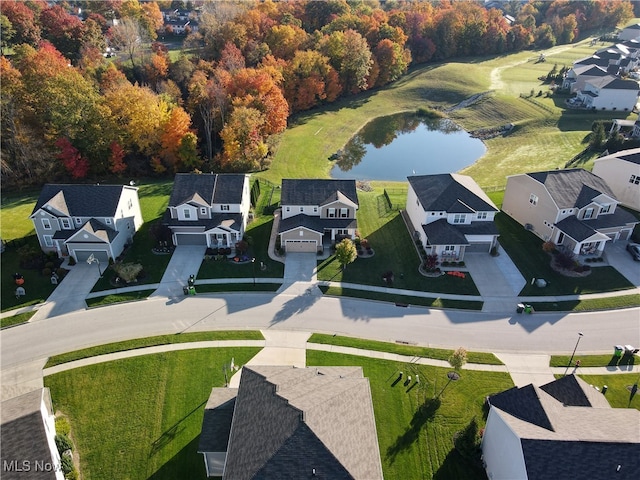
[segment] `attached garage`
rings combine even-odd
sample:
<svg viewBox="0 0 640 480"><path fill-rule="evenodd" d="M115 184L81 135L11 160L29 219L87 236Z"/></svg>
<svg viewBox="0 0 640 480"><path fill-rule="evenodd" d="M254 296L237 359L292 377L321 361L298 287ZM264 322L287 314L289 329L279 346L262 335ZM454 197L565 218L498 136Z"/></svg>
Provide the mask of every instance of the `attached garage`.
<svg viewBox="0 0 640 480"><path fill-rule="evenodd" d="M471 242L470 244L465 247L465 253L489 253L491 244L487 243L475 243Z"/></svg>
<svg viewBox="0 0 640 480"><path fill-rule="evenodd" d="M75 254L75 259L76 257L77 262L86 262L89 257L93 254L94 258L100 262L108 265L108 259L109 257L108 252L104 251L74 250L71 255Z"/></svg>
<svg viewBox="0 0 640 480"><path fill-rule="evenodd" d="M285 247L286 252L304 252L317 253L317 240L286 240Z"/></svg>
<svg viewBox="0 0 640 480"><path fill-rule="evenodd" d="M193 234L175 233L175 240L176 245L207 245L207 239L205 234Z"/></svg>

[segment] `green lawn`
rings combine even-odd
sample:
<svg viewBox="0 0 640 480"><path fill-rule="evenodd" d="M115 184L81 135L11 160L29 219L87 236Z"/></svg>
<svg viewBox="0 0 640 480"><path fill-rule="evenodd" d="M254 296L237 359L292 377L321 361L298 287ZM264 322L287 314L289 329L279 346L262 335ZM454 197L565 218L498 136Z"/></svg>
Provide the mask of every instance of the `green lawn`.
<svg viewBox="0 0 640 480"><path fill-rule="evenodd" d="M45 383L51 390L55 410L67 416L71 425L71 432L80 455L80 466L84 479L204 479L204 465L197 448L204 407L212 386L224 385L223 366L233 358L238 365L244 364L259 349L236 348L232 349L199 349L132 358L75 369L45 377ZM307 355L307 365L361 365L370 381L385 478L483 479L485 473L470 466L452 449L452 434L466 426L474 415L482 422L482 406L485 396L509 388L512 384L507 374L464 371L461 380L448 386L438 400L431 400L445 387L447 370L433 367L415 367L422 383L409 390L401 384L390 386L400 370L410 371L406 364L380 360L310 351Z"/></svg>
<svg viewBox="0 0 640 480"><path fill-rule="evenodd" d="M29 311L31 312L26 312L14 315L0 319L0 328L4 328L12 326L21 324L29 321L29 320L37 311Z"/></svg>
<svg viewBox="0 0 640 480"><path fill-rule="evenodd" d="M447 361L455 351L453 350L414 346L349 337L315 333L308 340L309 343L314 343L334 345L400 354ZM468 352L467 362L472 363L499 365L503 364L494 354L481 352Z"/></svg>
<svg viewBox="0 0 640 480"><path fill-rule="evenodd" d="M410 235L399 212L394 210L388 210L382 188L378 185L372 192L359 192L358 228L362 238L366 238L374 251L374 257L357 259L343 271L334 255L318 263L318 280L355 283L359 284L385 286L381 276L386 272L391 270L394 274L393 288L406 289L421 291L478 295L478 290L469 275L463 279L447 275L439 277L423 277L418 271L420 260ZM383 184L391 188L392 184Z"/></svg>
<svg viewBox="0 0 640 480"><path fill-rule="evenodd" d="M101 297L94 297L86 299L85 302L88 307L97 307L126 302L136 301L145 299L155 291L151 289L115 294L111 294Z"/></svg>
<svg viewBox="0 0 640 480"><path fill-rule="evenodd" d="M633 366L637 360L640 361L636 356L630 355L625 355L618 358L613 352L613 345L612 348L612 353L603 355L580 355L578 352L573 359L572 364L575 365L575 362L579 360L581 363L581 367L595 367L618 366L622 367L627 366ZM567 355L553 355L550 359L550 367L564 367L568 366L571 357Z"/></svg>
<svg viewBox="0 0 640 480"><path fill-rule="evenodd" d="M542 250L542 240L530 232L525 231L521 225L504 213L498 213L494 219L500 231L500 243L507 252L525 279L543 278L549 282L548 286L541 289L528 282L519 294L524 296L543 295L562 295L583 294L607 291L620 291L633 288L632 284L616 270L612 267L606 266L597 267L592 263L592 273L586 277L576 278L563 276L550 268L550 256Z"/></svg>
<svg viewBox="0 0 640 480"><path fill-rule="evenodd" d="M263 335L258 331L240 330L238 331L187 332L186 333L148 337L106 344L56 355L49 358L45 366L47 368L57 365L95 356L153 346L170 344L218 340L264 340Z"/></svg>
<svg viewBox="0 0 640 480"><path fill-rule="evenodd" d="M640 306L640 294L632 294L630 295L623 295L612 297L607 297L591 299L577 300L571 300L552 302L533 302L531 303L536 311L572 311L576 312L583 311L610 310L624 308L630 308Z"/></svg>
<svg viewBox="0 0 640 480"><path fill-rule="evenodd" d="M256 283L255 285L252 283L224 283L222 284L206 284L196 285L196 291L198 294L203 293L235 292L275 292L283 285L280 283Z"/></svg>
<svg viewBox="0 0 640 480"><path fill-rule="evenodd" d="M505 390L513 386L509 375L505 373L463 371L460 380L450 384L438 399L433 399L446 387L448 369L425 366L411 366L407 364L369 358L315 351L307 351L307 365L360 365L370 382L383 469L385 479L411 479L428 478L458 480L486 479L484 470L471 467L454 449L452 438L455 433L465 427L475 415L480 427L484 427L483 404L486 396ZM399 383L392 386L400 371L413 375L419 374L420 384L412 388Z"/></svg>
<svg viewBox="0 0 640 480"><path fill-rule="evenodd" d="M326 295L333 296L341 296L401 304L405 305L422 306L433 308L439 308L471 310L481 310L483 305L483 301L454 300L436 297L425 297L406 295L382 293L364 289L354 289L330 286L320 286L321 291Z"/></svg>
<svg viewBox="0 0 640 480"><path fill-rule="evenodd" d="M71 425L71 433L80 457L80 468L83 478L97 480L129 479L152 480L206 479L203 457L197 451L204 408L213 386L224 386L223 366L233 359L237 365L242 365L258 352L258 348L221 348L192 350L137 357L80 368L45 377L45 386L50 388L55 411L67 416Z"/></svg>
<svg viewBox="0 0 640 480"><path fill-rule="evenodd" d="M638 374L617 374L613 375L579 375L582 379L591 385L599 387L601 391L604 384L608 387L605 395L610 405L614 408L634 408L640 411L640 394L631 397L630 390L634 383L637 385L640 380Z"/></svg>

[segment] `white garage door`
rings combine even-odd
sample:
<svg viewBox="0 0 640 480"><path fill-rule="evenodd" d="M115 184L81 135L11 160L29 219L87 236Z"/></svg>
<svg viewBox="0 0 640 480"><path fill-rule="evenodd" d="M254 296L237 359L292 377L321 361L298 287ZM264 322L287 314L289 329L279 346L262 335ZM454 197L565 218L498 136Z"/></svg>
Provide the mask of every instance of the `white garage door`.
<svg viewBox="0 0 640 480"><path fill-rule="evenodd" d="M313 240L286 240L286 252L311 252L315 253L317 250L317 241Z"/></svg>

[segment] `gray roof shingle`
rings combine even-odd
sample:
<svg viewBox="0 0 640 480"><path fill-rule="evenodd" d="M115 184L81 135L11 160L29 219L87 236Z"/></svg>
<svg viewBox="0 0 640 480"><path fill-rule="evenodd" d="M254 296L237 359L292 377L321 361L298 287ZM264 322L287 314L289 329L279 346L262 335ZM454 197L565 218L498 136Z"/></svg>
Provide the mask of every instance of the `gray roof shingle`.
<svg viewBox="0 0 640 480"><path fill-rule="evenodd" d="M489 401L494 410L520 439L525 460L528 477L538 479L570 478L575 479L637 478L640 471L640 411L633 409L611 408L603 395L578 378L563 377L540 387L530 385L520 388L516 387L491 397ZM621 471L616 471L618 464Z"/></svg>
<svg viewBox="0 0 640 480"><path fill-rule="evenodd" d="M307 478L315 467L318 478L343 478L382 479L382 471L368 380L364 378L360 367L318 367L298 368L288 367L244 366L242 373L228 446L224 478L242 479L247 478Z"/></svg>
<svg viewBox="0 0 640 480"><path fill-rule="evenodd" d="M444 211L452 213L470 213L480 211L499 211L493 203L473 180L467 176L455 174L438 174L436 175L412 176L407 178L425 211Z"/></svg>
<svg viewBox="0 0 640 480"><path fill-rule="evenodd" d="M10 471L3 468L1 476L3 480L51 480L56 478L54 471L47 471L35 468L36 462L40 462L40 465L53 465L53 460L48 445L43 417L40 409L43 397L48 401L48 389L39 389L23 395L3 401L0 408L1 412L1 425L0 432L2 449L1 450L1 461L4 466L6 462L17 461L21 468L24 460L31 467L29 471Z"/></svg>
<svg viewBox="0 0 640 480"><path fill-rule="evenodd" d="M282 179L281 205L300 205L319 206L339 199L338 192L342 194L352 202L358 205L357 193L355 180L323 179Z"/></svg>
<svg viewBox="0 0 640 480"><path fill-rule="evenodd" d="M214 204L240 204L242 200L243 188L246 177L244 174L202 174L180 173L175 175L172 191L168 205L170 207L175 207L191 201L199 204L204 201L207 206L211 206Z"/></svg>
<svg viewBox="0 0 640 480"><path fill-rule="evenodd" d="M616 197L603 179L583 169L577 169L557 170L528 173L527 175L545 185L547 190L558 207L561 209L580 207L585 205L589 196L594 195L588 200L591 200L600 193L602 193L614 199Z"/></svg>
<svg viewBox="0 0 640 480"><path fill-rule="evenodd" d="M138 188L120 185L92 185L70 184L45 184L42 189L33 211L32 215L48 203L54 208L66 216L79 217L111 217L115 216L118 204L124 189L136 189Z"/></svg>
<svg viewBox="0 0 640 480"><path fill-rule="evenodd" d="M297 215L281 220L278 229L278 233L286 232L299 227L304 227L319 233L323 234L326 229L342 229L357 228L357 220L354 218L321 218L316 216L312 216L301 214Z"/></svg>

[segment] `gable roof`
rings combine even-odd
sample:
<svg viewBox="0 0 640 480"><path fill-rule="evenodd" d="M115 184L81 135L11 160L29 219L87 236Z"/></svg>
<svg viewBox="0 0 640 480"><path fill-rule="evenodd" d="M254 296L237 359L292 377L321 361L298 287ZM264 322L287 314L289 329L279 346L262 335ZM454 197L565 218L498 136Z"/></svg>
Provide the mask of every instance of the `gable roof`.
<svg viewBox="0 0 640 480"><path fill-rule="evenodd" d="M613 476L626 479L636 478L640 465L640 411L635 409L611 408L603 395L577 377L571 375L538 387L531 385L520 388L515 387L489 398L493 412L501 417L521 442L528 478L545 479L565 478L580 479L607 478ZM616 472L617 465L621 465L620 471ZM571 474L564 475L569 469Z"/></svg>
<svg viewBox="0 0 640 480"><path fill-rule="evenodd" d="M633 148L635 149L622 150L606 156L595 159L594 163L602 160L619 159L633 164L640 165L640 148ZM640 120L636 120L637 123Z"/></svg>
<svg viewBox="0 0 640 480"><path fill-rule="evenodd" d="M588 79L586 82L597 88L601 89L618 90L638 90L639 88L638 83L633 80L624 80L619 78L612 75L602 77L596 77Z"/></svg>
<svg viewBox="0 0 640 480"><path fill-rule="evenodd" d="M281 205L302 205L317 206L346 198L356 205L359 205L358 200L355 180L326 179L282 179Z"/></svg>
<svg viewBox="0 0 640 480"><path fill-rule="evenodd" d="M543 184L558 207L559 208L580 208L586 205L596 196L602 193L614 199L617 199L605 181L592 173L580 168L575 169L557 170L527 173L526 175Z"/></svg>
<svg viewBox="0 0 640 480"><path fill-rule="evenodd" d="M368 379L363 377L361 367L319 367L297 368L289 367L245 366L242 371L229 439L224 478L242 479L249 478L307 478L315 468L320 476L327 478L345 478L382 479L382 472Z"/></svg>
<svg viewBox="0 0 640 480"><path fill-rule="evenodd" d="M425 211L444 211L454 213L470 213L480 211L499 211L496 206L475 182L471 177L457 174L437 174L435 175L411 176L407 179Z"/></svg>
<svg viewBox="0 0 640 480"><path fill-rule="evenodd" d="M603 77L609 74L608 73L607 70L598 65L590 64L585 64L583 65L578 65L573 67L572 69L577 76L590 77Z"/></svg>
<svg viewBox="0 0 640 480"><path fill-rule="evenodd" d="M187 203L194 203L198 205L229 204L241 204L244 184L247 177L243 174L202 174L180 173L175 175L172 191L168 205L170 207L175 207Z"/></svg>
<svg viewBox="0 0 640 480"><path fill-rule="evenodd" d="M130 189L137 192L137 187L118 185L54 184L45 184L42 189L39 197L33 210L32 215L36 213L41 208L56 216L89 217L114 217L123 191Z"/></svg>
<svg viewBox="0 0 640 480"><path fill-rule="evenodd" d="M34 468L37 461L43 464L53 464L52 455L48 445L44 421L41 411L41 406L43 398L50 409L50 399L48 389L39 389L14 398L2 401L1 406L1 426L0 431L2 448L1 453L1 463L17 460L20 467L23 461L27 461ZM32 468L28 473L13 471L3 471L2 478L7 480L27 478L37 480L48 480L56 478L55 472Z"/></svg>

